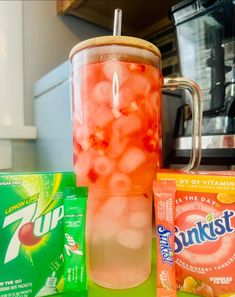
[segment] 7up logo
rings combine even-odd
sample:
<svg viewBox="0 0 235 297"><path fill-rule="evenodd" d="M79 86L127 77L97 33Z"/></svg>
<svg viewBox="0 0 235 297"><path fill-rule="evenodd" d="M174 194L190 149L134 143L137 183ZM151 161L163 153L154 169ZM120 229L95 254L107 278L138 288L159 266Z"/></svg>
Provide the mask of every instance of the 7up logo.
<svg viewBox="0 0 235 297"><path fill-rule="evenodd" d="M71 256L71 252L72 253L79 255L83 255L82 251L80 250L79 249L79 244L76 242L75 241L73 237L67 233L65 233L66 242L64 246L66 251L66 254L69 256Z"/></svg>
<svg viewBox="0 0 235 297"><path fill-rule="evenodd" d="M43 236L49 232L57 227L59 221L63 218L64 214L64 209L62 205L49 212L38 217L36 217L37 201L33 203L10 214L6 216L3 224L3 228L6 228L11 225L18 222L18 224L9 243L7 251L5 256L4 263L8 263L18 257L21 245L29 246L33 246L41 242Z"/></svg>

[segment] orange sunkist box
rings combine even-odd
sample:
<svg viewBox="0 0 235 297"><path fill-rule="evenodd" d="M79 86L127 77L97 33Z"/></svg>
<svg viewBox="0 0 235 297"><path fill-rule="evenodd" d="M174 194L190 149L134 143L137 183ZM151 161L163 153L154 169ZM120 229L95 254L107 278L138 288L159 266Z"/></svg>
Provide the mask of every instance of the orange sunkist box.
<svg viewBox="0 0 235 297"><path fill-rule="evenodd" d="M168 169L170 170L161 170L157 175L157 180L175 180L177 184L176 203L175 230L175 250L176 272L177 285L179 290L207 297L228 296L235 296L235 171L211 172L187 172Z"/></svg>

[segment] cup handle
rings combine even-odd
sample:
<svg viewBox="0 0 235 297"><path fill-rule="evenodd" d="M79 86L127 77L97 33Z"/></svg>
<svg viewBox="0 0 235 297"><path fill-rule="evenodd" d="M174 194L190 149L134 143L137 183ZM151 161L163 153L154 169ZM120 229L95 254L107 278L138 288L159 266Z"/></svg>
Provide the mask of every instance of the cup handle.
<svg viewBox="0 0 235 297"><path fill-rule="evenodd" d="M163 84L163 89L168 89L175 90L176 88L189 90L188 91L191 93L193 101L192 108L193 121L192 124L192 141L190 159L188 165L183 168L186 170L196 170L200 164L201 158L201 151L202 117L202 97L200 88L197 83L191 80L187 79L183 77L165 77Z"/></svg>

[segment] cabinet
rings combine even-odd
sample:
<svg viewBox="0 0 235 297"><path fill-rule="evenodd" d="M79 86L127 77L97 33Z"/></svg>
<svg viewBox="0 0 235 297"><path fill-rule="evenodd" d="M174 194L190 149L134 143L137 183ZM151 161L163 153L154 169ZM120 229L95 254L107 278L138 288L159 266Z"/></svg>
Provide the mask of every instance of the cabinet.
<svg viewBox="0 0 235 297"><path fill-rule="evenodd" d="M164 76L177 75L179 71L175 37L173 24L170 20L169 15L171 7L181 0L144 0L146 1L140 0L57 0L57 13L63 15L72 15L101 26L112 31L113 27L114 8L121 8L123 12L122 23L122 34L147 39L158 47L162 55L162 71Z"/></svg>
<svg viewBox="0 0 235 297"><path fill-rule="evenodd" d="M158 31L163 30L171 25L171 22L168 17L170 9L173 5L179 2L179 0L144 0L146 1L140 0L57 0L57 10L58 14L62 14L73 15L101 26L112 31L113 25L113 16L115 7L123 10L122 31L122 35L129 35L139 37L146 37Z"/></svg>

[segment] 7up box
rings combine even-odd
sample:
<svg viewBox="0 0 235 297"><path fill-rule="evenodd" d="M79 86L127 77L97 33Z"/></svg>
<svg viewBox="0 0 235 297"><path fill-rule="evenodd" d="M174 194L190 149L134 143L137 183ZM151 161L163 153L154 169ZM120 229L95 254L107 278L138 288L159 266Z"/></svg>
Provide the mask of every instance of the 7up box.
<svg viewBox="0 0 235 297"><path fill-rule="evenodd" d="M64 241L63 222L64 213L63 198L64 189L68 187L75 187L75 177L73 173L68 173L0 174L0 265L0 296L5 297L24 296L22 297L35 296L42 296L58 293L63 286Z"/></svg>

